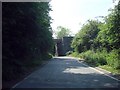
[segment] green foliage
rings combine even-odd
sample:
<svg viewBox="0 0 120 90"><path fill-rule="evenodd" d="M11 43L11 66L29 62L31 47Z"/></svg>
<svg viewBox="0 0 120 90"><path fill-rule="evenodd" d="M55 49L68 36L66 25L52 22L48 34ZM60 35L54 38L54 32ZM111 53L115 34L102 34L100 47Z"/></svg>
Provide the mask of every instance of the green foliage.
<svg viewBox="0 0 120 90"><path fill-rule="evenodd" d="M96 66L100 65L104 65L107 64L106 59L106 55L108 55L104 52L98 52L100 51L95 52L90 50L87 51L79 54L79 56L84 59L85 59L86 62L92 65Z"/></svg>
<svg viewBox="0 0 120 90"><path fill-rule="evenodd" d="M77 57L84 59L85 59L85 61L89 64L94 65L92 66L104 65L108 65L114 68L115 69L120 69L120 56L119 55L120 51L118 50L112 50L112 51L108 53L106 50L107 49L102 49L104 50L99 51L101 50L92 51L92 50L85 51L87 52L77 53L75 52L71 54L72 56Z"/></svg>
<svg viewBox="0 0 120 90"><path fill-rule="evenodd" d="M87 22L85 25L84 24L82 28L78 33L78 35L77 33L74 39L73 38L72 47L76 50L74 51L81 52L82 52L90 49L94 47L94 40L96 37L99 31L99 26L101 23L97 21L93 20L88 20L88 24Z"/></svg>
<svg viewBox="0 0 120 90"><path fill-rule="evenodd" d="M78 57L79 53L78 52L74 52L71 54L70 55L74 57Z"/></svg>
<svg viewBox="0 0 120 90"><path fill-rule="evenodd" d="M60 39L66 36L70 36L70 32L71 33L69 29L61 26L59 26L57 27L58 31L56 33L57 38Z"/></svg>
<svg viewBox="0 0 120 90"><path fill-rule="evenodd" d="M108 65L101 65L103 66L99 66L99 67L109 71L113 73L113 74L117 74L120 75L120 70L118 69L116 69Z"/></svg>
<svg viewBox="0 0 120 90"><path fill-rule="evenodd" d="M67 55L71 55L73 52L74 51L69 51L65 54Z"/></svg>
<svg viewBox="0 0 120 90"><path fill-rule="evenodd" d="M49 11L51 10L49 7L49 3L37 2L19 2L11 3L3 2L2 5L2 22L3 28L2 35L3 53L2 51L3 57L3 80L11 80L14 78L18 77L20 74L20 73L24 72L24 69L27 69L29 65L31 65L40 60L41 63L41 60L47 59L47 57L45 58L43 57L49 54L47 53L51 53L53 46L52 31L50 25L50 21L51 19L49 15ZM9 74L9 78L8 76Z"/></svg>
<svg viewBox="0 0 120 90"><path fill-rule="evenodd" d="M113 50L107 55L109 56L105 58L108 58L106 59L109 66L113 67L115 69L120 69L120 55L119 57L120 50Z"/></svg>
<svg viewBox="0 0 120 90"><path fill-rule="evenodd" d="M120 18L120 0L113 10L111 10L110 14L104 18L105 20L106 21L102 23L94 21L90 21L82 27L82 29L76 35L74 39L73 38L72 47L73 47L75 52L77 52L78 53L73 53L72 55L85 59L85 61L91 64L96 66L101 65L107 65L113 68L113 69L120 70L120 55L119 57L120 51Z"/></svg>
<svg viewBox="0 0 120 90"><path fill-rule="evenodd" d="M101 24L99 35L98 33L97 40L100 44L101 42L102 47L104 47L108 49L108 51L109 51L115 48L115 49L119 49L120 47L119 48L120 39L119 41L120 37L120 1L116 7L115 5L115 7L111 12L105 19L105 22L102 26Z"/></svg>

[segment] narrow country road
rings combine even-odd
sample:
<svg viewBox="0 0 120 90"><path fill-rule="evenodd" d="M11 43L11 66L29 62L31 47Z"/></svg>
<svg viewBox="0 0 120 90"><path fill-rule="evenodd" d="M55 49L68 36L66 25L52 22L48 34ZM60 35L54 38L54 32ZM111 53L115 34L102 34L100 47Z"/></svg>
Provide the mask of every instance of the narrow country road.
<svg viewBox="0 0 120 90"><path fill-rule="evenodd" d="M82 62L78 62L78 60L68 57L57 57L52 59L46 64L46 65L34 72L27 77L22 81L15 85L14 88L118 88L119 86L119 85L118 81L107 76L101 73L96 70L89 67L83 64Z"/></svg>

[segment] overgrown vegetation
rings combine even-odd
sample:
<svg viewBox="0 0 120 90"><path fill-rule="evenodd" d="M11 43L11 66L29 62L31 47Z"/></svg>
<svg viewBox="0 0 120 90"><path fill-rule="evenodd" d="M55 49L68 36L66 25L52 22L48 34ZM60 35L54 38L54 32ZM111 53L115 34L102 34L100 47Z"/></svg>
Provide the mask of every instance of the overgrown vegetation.
<svg viewBox="0 0 120 90"><path fill-rule="evenodd" d="M50 21L51 19L49 15L49 11L51 10L48 2L7 2L3 2L2 5L2 29L3 27L2 36L2 45L2 56L3 54L2 63L2 67L3 75L2 79L7 81L16 79L26 71L28 71L30 67L34 67L41 64L42 61L47 59L51 58L50 52L51 53L53 49L53 45L52 32L50 25L51 22Z"/></svg>
<svg viewBox="0 0 120 90"><path fill-rule="evenodd" d="M111 72L112 73L114 74L112 75L119 75L120 74L120 70L112 68L111 66L107 65L101 65L103 66L98 66L101 68Z"/></svg>
<svg viewBox="0 0 120 90"><path fill-rule="evenodd" d="M71 54L74 56L76 56L85 59L86 62L95 66L104 65L108 66L116 70L120 71L120 38L120 0L117 5L111 11L109 15L104 18L104 22L101 22L97 20L88 20L88 22L87 23L83 25L82 29L78 32L72 42L72 45L71 45L74 49L75 52Z"/></svg>

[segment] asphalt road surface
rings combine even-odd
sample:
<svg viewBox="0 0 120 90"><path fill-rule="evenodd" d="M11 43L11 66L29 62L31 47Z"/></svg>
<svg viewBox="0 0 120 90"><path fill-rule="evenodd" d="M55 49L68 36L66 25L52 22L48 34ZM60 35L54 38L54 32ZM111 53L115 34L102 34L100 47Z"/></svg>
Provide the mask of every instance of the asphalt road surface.
<svg viewBox="0 0 120 90"><path fill-rule="evenodd" d="M116 88L120 87L119 81L116 80L105 75L94 69L90 68L90 67L83 64L83 62L78 62L78 60L68 57L57 57L52 59L49 62L41 68L31 74L23 80L14 86L14 88Z"/></svg>

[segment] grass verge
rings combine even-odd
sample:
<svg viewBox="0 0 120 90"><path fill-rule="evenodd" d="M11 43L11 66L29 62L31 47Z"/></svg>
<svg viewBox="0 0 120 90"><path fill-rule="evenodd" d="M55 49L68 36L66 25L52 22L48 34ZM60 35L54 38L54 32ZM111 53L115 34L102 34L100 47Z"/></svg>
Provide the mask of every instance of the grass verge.
<svg viewBox="0 0 120 90"><path fill-rule="evenodd" d="M120 67L119 62L116 62L119 60L119 56L116 55L118 54L113 51L109 53L105 52L106 51L99 52L95 52L88 50L90 51L88 51L81 53L73 52L71 55L71 56L79 58L83 58L85 63L92 67L98 67L107 71L111 72L112 76L114 76L118 79L120 80L120 70L119 65Z"/></svg>
<svg viewBox="0 0 120 90"><path fill-rule="evenodd" d="M106 65L101 65L103 66L99 66L99 67L108 71L114 74L120 74L120 70L117 70L110 66Z"/></svg>

